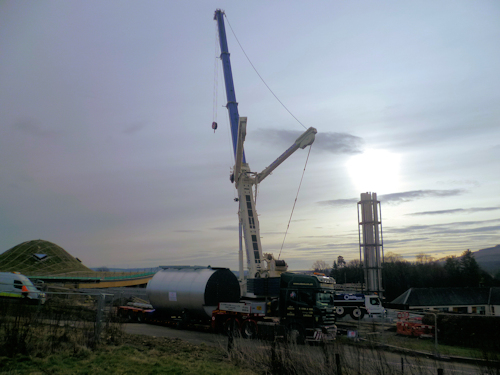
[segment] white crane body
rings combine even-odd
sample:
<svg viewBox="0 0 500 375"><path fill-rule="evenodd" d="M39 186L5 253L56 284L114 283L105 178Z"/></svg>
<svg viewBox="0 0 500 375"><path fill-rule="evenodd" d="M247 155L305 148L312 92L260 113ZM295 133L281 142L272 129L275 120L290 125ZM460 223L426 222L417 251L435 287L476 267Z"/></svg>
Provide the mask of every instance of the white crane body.
<svg viewBox="0 0 500 375"><path fill-rule="evenodd" d="M240 267L240 279L242 295L247 295L247 279L278 277L287 270L288 266L284 260L275 259L272 254L264 254L262 250L258 218L254 194L252 188L262 181L299 148L303 149L313 143L317 132L315 128L309 128L295 141L293 145L289 148L272 163L260 173L253 173L245 159L244 144L246 133L247 118L239 115L231 69L230 58L227 42L222 11L217 9L213 18L217 21L218 27L222 62L226 87L227 105L231 126L231 131L235 161L231 178L238 192L239 208L238 212L239 220L240 245L239 259ZM243 260L243 252L241 248L242 241L245 245L248 271L248 276L246 279L242 270Z"/></svg>

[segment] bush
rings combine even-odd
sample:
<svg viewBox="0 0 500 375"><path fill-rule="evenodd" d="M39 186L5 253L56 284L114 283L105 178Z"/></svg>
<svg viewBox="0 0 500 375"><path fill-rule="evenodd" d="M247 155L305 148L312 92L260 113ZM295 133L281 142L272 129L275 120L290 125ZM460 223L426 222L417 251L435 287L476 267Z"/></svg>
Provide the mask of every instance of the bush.
<svg viewBox="0 0 500 375"><path fill-rule="evenodd" d="M438 338L439 342L450 345L456 345L480 348L487 348L493 350L500 350L500 342L497 337L500 337L500 318L491 316L465 315L443 314L437 314ZM423 324L435 325L435 320L434 315L428 314L423 317Z"/></svg>

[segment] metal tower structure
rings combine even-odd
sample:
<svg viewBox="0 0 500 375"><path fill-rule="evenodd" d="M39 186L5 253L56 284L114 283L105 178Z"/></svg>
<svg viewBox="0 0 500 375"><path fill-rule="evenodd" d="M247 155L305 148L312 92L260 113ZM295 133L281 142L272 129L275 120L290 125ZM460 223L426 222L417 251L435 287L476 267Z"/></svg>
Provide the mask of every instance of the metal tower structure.
<svg viewBox="0 0 500 375"><path fill-rule="evenodd" d="M382 299L383 295L382 277L383 249L383 243L381 209L380 203L377 199L376 193L361 193L361 199L358 203L358 224L359 222L358 232L360 251L360 260L364 270L365 292L371 294L378 294Z"/></svg>

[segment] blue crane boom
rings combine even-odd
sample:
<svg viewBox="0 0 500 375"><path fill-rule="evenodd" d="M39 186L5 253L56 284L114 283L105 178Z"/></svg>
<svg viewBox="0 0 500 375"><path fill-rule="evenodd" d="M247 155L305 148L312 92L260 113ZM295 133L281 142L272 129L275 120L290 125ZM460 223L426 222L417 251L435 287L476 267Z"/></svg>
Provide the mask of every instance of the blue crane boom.
<svg viewBox="0 0 500 375"><path fill-rule="evenodd" d="M215 10L214 20L217 20L219 38L221 53L221 57L223 69L227 100L227 108L229 113L233 146L233 151L236 159L236 151L238 140L238 128L239 120L238 105L236 98L232 73L230 59L230 54L228 48L224 22L224 12L220 9ZM243 154L243 163L246 163L244 152Z"/></svg>

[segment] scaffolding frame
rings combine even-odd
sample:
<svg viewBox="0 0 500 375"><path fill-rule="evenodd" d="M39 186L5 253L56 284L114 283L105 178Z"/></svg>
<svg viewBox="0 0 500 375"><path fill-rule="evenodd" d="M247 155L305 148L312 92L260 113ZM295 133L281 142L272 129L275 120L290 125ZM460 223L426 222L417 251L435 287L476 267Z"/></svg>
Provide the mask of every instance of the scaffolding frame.
<svg viewBox="0 0 500 375"><path fill-rule="evenodd" d="M370 294L378 294L382 299L384 290L382 283L382 266L384 262L383 235L381 205L376 193L362 193L358 205L358 234L360 254L360 260L364 273L364 282L365 288L364 292Z"/></svg>

